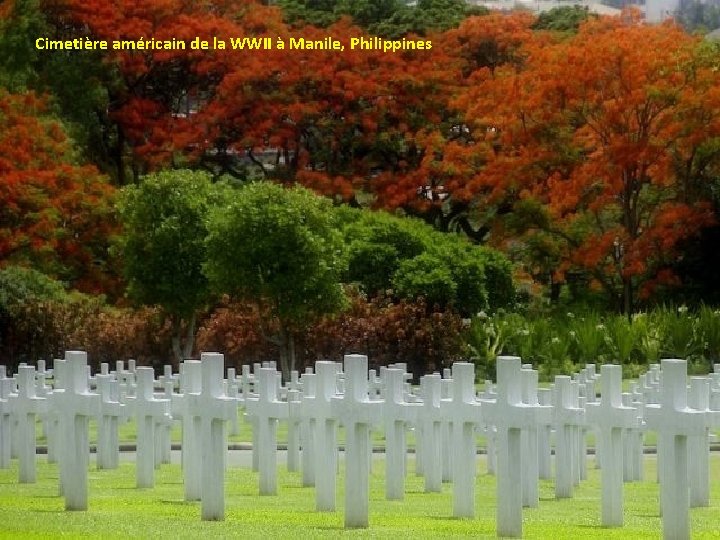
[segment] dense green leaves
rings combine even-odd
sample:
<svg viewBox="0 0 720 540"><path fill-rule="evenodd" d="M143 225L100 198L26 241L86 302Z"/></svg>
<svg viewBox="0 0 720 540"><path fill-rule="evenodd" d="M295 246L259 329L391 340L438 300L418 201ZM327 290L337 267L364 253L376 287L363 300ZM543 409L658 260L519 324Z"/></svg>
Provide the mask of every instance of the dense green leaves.
<svg viewBox="0 0 720 540"><path fill-rule="evenodd" d="M210 210L228 200L231 190L222 184L212 184L206 173L188 171L169 171L146 176L140 185L124 187L119 206L125 234L119 240L130 297L142 304L159 304L169 312L182 318L188 317L209 300L210 288L201 268L205 258L205 237L207 233L207 220Z"/></svg>
<svg viewBox="0 0 720 540"><path fill-rule="evenodd" d="M329 26L343 16L349 16L355 24L374 34L388 38L396 39L411 33L421 35L431 31L444 31L458 26L462 20L468 16L486 14L488 9L470 6L463 0L422 0L411 6L400 0L342 0L337 2L320 0L280 0L279 4L283 9L287 21L293 24L300 25L306 23L322 27Z"/></svg>
<svg viewBox="0 0 720 540"><path fill-rule="evenodd" d="M539 14L538 18L532 27L537 30L547 30L565 32L576 32L582 22L587 20L591 16L586 6L572 5L574 6L561 6Z"/></svg>
<svg viewBox="0 0 720 540"><path fill-rule="evenodd" d="M403 261L393 278L393 284L397 292L401 297L408 298L423 296L430 305L436 304L443 305L456 300L457 286L452 275L446 265L439 259L428 253L424 253L414 258Z"/></svg>
<svg viewBox="0 0 720 540"><path fill-rule="evenodd" d="M34 269L15 266L9 266L0 270L0 314L12 313L13 309L32 300L59 300L65 296L65 288L63 284Z"/></svg>
<svg viewBox="0 0 720 540"><path fill-rule="evenodd" d="M270 183L253 183L239 190L235 201L226 208L218 209L213 213L207 240L208 260L204 270L217 289L253 301L264 302L282 322L302 326L310 318L340 309L345 301L340 285L340 277L344 269L345 260L342 239L334 221L330 201L319 197L302 188L287 189Z"/></svg>
<svg viewBox="0 0 720 540"><path fill-rule="evenodd" d="M493 249L473 245L461 236L440 233L419 220L395 217L387 213L366 211L351 213L347 210L340 210L347 223L344 231L349 247L349 280L360 284L367 294L372 296L391 288L399 298L424 297L429 305L438 304L443 307L452 306L462 314L468 316L482 310L506 306L514 302L514 287L512 279L512 265L505 256Z"/></svg>

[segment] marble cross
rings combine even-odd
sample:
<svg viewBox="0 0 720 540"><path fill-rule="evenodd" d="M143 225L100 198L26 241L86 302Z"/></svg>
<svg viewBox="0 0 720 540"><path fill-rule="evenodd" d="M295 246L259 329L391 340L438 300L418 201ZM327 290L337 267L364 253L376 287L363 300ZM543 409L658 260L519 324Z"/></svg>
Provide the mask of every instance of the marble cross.
<svg viewBox="0 0 720 540"><path fill-rule="evenodd" d="M420 394L423 400L421 411L418 415L418 423L422 431L421 443L423 447L422 453L424 462L423 470L425 481L425 492L440 492L442 487L442 424L443 416L440 408L441 400L441 378L439 374L433 374L422 377L420 381Z"/></svg>
<svg viewBox="0 0 720 540"><path fill-rule="evenodd" d="M345 355L344 360L345 382L345 394L341 397L334 397L340 421L345 427L346 436L345 459L345 528L362 528L369 526L369 472L371 451L370 438L370 427L381 413L382 402L370 400L368 394L368 358L364 355Z"/></svg>
<svg viewBox="0 0 720 540"><path fill-rule="evenodd" d="M452 365L453 392L452 400L448 402L441 402L445 409L443 413L446 419L452 422L452 430L453 452L452 458L453 498L453 516L457 518L462 517L475 517L476 442L475 428L482 425L480 402L476 401L474 364L462 362L457 362Z"/></svg>
<svg viewBox="0 0 720 540"><path fill-rule="evenodd" d="M386 500L402 500L404 496L406 467L406 431L409 424L415 422L418 414L418 405L404 402L403 369L389 368L382 371L385 382L385 399L383 407L383 416L385 427L386 451Z"/></svg>
<svg viewBox="0 0 720 540"><path fill-rule="evenodd" d="M277 495L277 426L279 419L288 419L288 404L278 399L278 380L277 371L273 368L259 368L256 374L258 399L246 400L246 407L247 415L255 418L255 424L258 433L257 440L259 455L259 471L260 475L259 488L260 495Z"/></svg>
<svg viewBox="0 0 720 540"><path fill-rule="evenodd" d="M66 371L68 378L65 388L53 391L51 407L56 408L59 415L59 435L60 441L58 455L61 471L60 475L66 510L88 510L89 424L89 419L95 416L100 404L100 396L89 391L87 373L87 354L82 351L67 351L65 355Z"/></svg>
<svg viewBox="0 0 720 540"><path fill-rule="evenodd" d="M555 426L556 445L555 464L555 492L557 498L572 498L574 483L574 471L579 470L576 461L578 456L575 450L579 433L579 427L584 421L585 410L579 408L573 392L572 381L569 376L557 375L555 378L553 412L553 418Z"/></svg>
<svg viewBox="0 0 720 540"><path fill-rule="evenodd" d="M586 413L588 422L597 428L600 438L600 444L603 454L601 469L602 497L602 526L607 527L618 527L623 525L623 431L639 426L636 409L622 406L622 369L621 365L605 364L601 367L601 401L586 404Z"/></svg>
<svg viewBox="0 0 720 540"><path fill-rule="evenodd" d="M36 416L44 413L47 409L46 399L36 396L35 367L21 364L18 369L17 378L18 389L16 394L10 394L9 399L10 409L17 419L17 428L16 435L19 441L19 483L36 483L36 435L35 428Z"/></svg>
<svg viewBox="0 0 720 540"><path fill-rule="evenodd" d="M497 428L498 463L497 474L497 536L520 537L522 534L522 492L523 488L521 438L521 431L536 429L537 424L548 421L551 410L536 403L523 403L523 376L520 357L498 356L496 361L497 375L497 398L495 402L483 403L484 413ZM537 458L537 451L534 447L534 457ZM537 472L533 479L537 484Z"/></svg>
<svg viewBox="0 0 720 540"><path fill-rule="evenodd" d="M687 405L687 364L685 360L673 359L663 359L661 362L663 374L659 399L660 403L645 405L646 421L649 428L658 432L658 451L660 474L661 508L663 527L663 535L665 539L681 540L690 538L688 452L688 437L701 435L706 431L708 423L708 412L691 409Z"/></svg>
<svg viewBox="0 0 720 540"><path fill-rule="evenodd" d="M225 516L225 499L224 495L225 479L226 423L232 422L237 413L237 401L225 395L223 386L224 358L222 354L211 352L201 353L201 393L191 400L191 415L200 420L201 428L201 520L223 520Z"/></svg>

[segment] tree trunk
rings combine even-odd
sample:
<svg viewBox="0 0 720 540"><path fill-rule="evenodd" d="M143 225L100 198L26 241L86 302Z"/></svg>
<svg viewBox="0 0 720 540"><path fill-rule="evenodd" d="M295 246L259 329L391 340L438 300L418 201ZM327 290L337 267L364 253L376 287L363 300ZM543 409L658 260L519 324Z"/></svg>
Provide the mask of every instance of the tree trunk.
<svg viewBox="0 0 720 540"><path fill-rule="evenodd" d="M293 332L287 330L281 321L280 326L280 366L283 382L290 380L290 372L295 369L296 360L295 341L295 337Z"/></svg>
<svg viewBox="0 0 720 540"><path fill-rule="evenodd" d="M172 319L172 348L175 360L178 364L183 361L183 356L181 348L181 320L173 315Z"/></svg>
<svg viewBox="0 0 720 540"><path fill-rule="evenodd" d="M193 349L195 332L196 318L196 314L193 313L187 323L185 336L183 336L183 325L184 319L176 315L171 315L172 327L172 348L175 359L178 365L184 360L191 357Z"/></svg>
<svg viewBox="0 0 720 540"><path fill-rule="evenodd" d="M187 329L183 351L183 360L191 357L193 352L194 344L195 331L196 321L196 315L194 312L187 323Z"/></svg>
<svg viewBox="0 0 720 540"><path fill-rule="evenodd" d="M632 282L630 277L624 277L623 280L623 310L627 317L630 322L632 322L632 315L634 308L633 301L633 297Z"/></svg>

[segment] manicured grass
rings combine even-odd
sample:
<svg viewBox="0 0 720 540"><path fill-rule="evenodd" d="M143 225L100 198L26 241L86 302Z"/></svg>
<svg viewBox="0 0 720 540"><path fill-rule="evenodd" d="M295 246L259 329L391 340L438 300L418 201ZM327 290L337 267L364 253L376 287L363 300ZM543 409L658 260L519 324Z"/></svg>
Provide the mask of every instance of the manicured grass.
<svg viewBox="0 0 720 540"><path fill-rule="evenodd" d="M240 409L239 435L228 436L229 443L250 443L252 439L252 429L250 424L242 419L242 409ZM132 419L119 427L119 437L120 443L134 443L136 439L136 421ZM182 430L180 421L174 421L171 433L171 439L173 443L180 443L182 439ZM287 423L283 421L278 424L277 435L278 444L287 444ZM384 435L381 429L372 430L372 441L374 446L379 447L384 446ZM89 439L91 444L95 444L97 440L97 422L91 418L89 425ZM645 447L652 447L656 446L656 432L648 431L645 435ZM46 439L42 433L42 426L39 420L36 424L37 441L39 445L46 445ZM407 431L407 444L409 448L415 448L415 438L412 431ZM590 448L595 446L595 434L590 430L587 435L587 443ZM479 447L485 448L485 437L479 434L476 439ZM338 440L341 445L344 441L344 431L342 427L338 431Z"/></svg>
<svg viewBox="0 0 720 540"><path fill-rule="evenodd" d="M370 538L422 538L495 537L495 478L486 474L484 460L479 460L476 487L477 519L452 519L452 486L445 485L441 494L423 494L423 480L412 473L408 476L404 502L384 501L384 464L382 458L375 462L371 480L370 529L345 531L343 527L343 473L338 480L338 512L317 514L314 510L314 489L301 487L300 474L279 469L279 496L257 496L257 474L243 468L230 468L226 478L226 520L222 522L201 522L199 503L185 503L179 465L165 465L158 471L155 489L135 489L134 464L125 462L116 471L90 471L90 509L84 512L65 512L62 498L57 496L57 467L39 456L38 484L17 485L17 462L9 470L0 470L0 538L53 538L63 535L70 537L135 538L333 538L339 536ZM609 538L658 539L661 533L654 458L647 457L644 482L625 485L625 526L619 530L600 527L600 494L599 471L589 467L589 478L577 488L573 499L555 500L552 481L541 481L539 508L524 510L524 534L526 538L548 539ZM720 456L712 455L711 508L691 509L693 538L718 538L720 527Z"/></svg>

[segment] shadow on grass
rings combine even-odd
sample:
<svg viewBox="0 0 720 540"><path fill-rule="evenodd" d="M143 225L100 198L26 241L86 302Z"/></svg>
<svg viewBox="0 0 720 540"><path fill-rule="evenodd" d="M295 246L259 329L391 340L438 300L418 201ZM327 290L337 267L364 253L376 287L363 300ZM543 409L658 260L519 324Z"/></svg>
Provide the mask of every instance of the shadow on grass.
<svg viewBox="0 0 720 540"><path fill-rule="evenodd" d="M309 530L328 531L342 531L346 530L343 526L339 525L334 526L330 525L322 525L318 526L314 526ZM367 529L360 528L355 529L347 529L349 531L357 530L359 531Z"/></svg>
<svg viewBox="0 0 720 540"><path fill-rule="evenodd" d="M429 519L439 521L459 522L476 520L477 518L458 517L452 516L424 516L423 520L424 519Z"/></svg>
<svg viewBox="0 0 720 540"><path fill-rule="evenodd" d="M187 501L179 499L175 500L165 500L167 499L159 501L162 502L160 503L176 506L191 506L189 507L200 505L199 501Z"/></svg>

